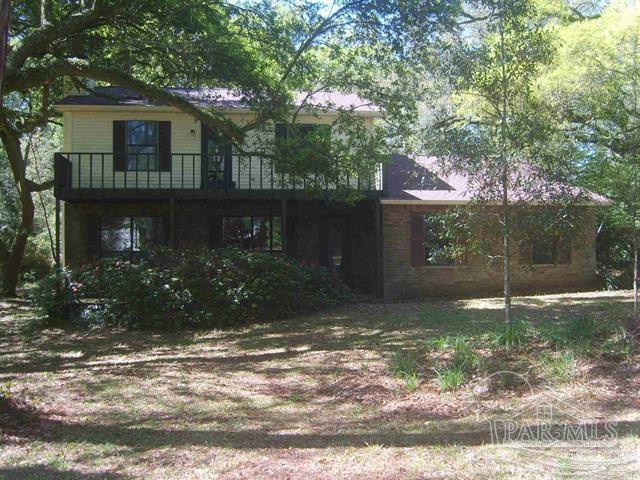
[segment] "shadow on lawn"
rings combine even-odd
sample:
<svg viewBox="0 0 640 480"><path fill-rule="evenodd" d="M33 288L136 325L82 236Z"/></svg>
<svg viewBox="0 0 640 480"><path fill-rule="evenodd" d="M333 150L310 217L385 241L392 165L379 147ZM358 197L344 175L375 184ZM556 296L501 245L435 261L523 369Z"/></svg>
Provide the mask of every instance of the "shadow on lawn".
<svg viewBox="0 0 640 480"><path fill-rule="evenodd" d="M191 368L207 370L213 368L229 372L255 369L262 363L279 360L289 360L306 353L366 350L385 354L398 348L411 349L422 346L427 339L443 335L484 334L493 332L502 322L500 300L479 300L486 303L480 308L475 307L476 300L430 301L377 304L353 304L332 311L274 323L253 325L243 329L209 332L183 332L163 334L144 332L128 332L100 329L85 331L48 330L31 335L23 335L13 332L0 332L0 372L6 380L23 373L54 372L85 369L118 375L127 375L149 372L160 366L173 364ZM597 317L623 317L629 306L629 298L598 295L590 297L566 296L551 300L532 297L515 299L514 315L536 324L547 320L562 321L570 315L589 315ZM157 347L163 350L149 358L119 359L116 363L108 357L135 353L137 357ZM204 354L191 355L187 347L208 345L220 347ZM259 353L265 350L282 350L277 352Z"/></svg>
<svg viewBox="0 0 640 480"><path fill-rule="evenodd" d="M273 433L261 428L241 431L231 431L220 429L201 430L183 429L156 429L131 425L99 425L83 423L66 423L53 420L44 423L46 428L30 431L26 436L30 438L50 441L117 445L127 447L139 452L160 448L173 448L189 446L200 446L239 449L305 449L346 447L361 448L373 445L383 445L387 447L421 447L454 445L467 446L477 446L491 443L492 439L488 422L467 425L466 429L456 431L455 424L447 432L406 432L395 430L380 430L357 433ZM618 438L640 435L640 421L617 421L616 430ZM605 427L606 421L586 424L582 423L570 424L573 429L583 428L587 431L598 432L596 437L606 439L609 433ZM551 430L565 428L565 424L550 425Z"/></svg>
<svg viewBox="0 0 640 480"><path fill-rule="evenodd" d="M116 480L128 478L118 474L109 473L105 472L101 473L93 473L81 472L73 470L62 470L43 465L29 465L31 466L0 467L0 478L7 480Z"/></svg>

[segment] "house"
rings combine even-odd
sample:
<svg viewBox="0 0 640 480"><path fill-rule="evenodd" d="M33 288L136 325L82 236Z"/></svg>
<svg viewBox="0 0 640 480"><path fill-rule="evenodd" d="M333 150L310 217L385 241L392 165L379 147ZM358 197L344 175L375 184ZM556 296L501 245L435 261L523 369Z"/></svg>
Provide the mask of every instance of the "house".
<svg viewBox="0 0 640 480"><path fill-rule="evenodd" d="M350 286L388 299L417 296L468 296L474 294L499 292L502 284L501 267L469 255L464 262L437 261L427 249L425 237L429 235L428 214L470 201L464 179L438 177L431 158L394 155L391 164L363 177L343 178L344 184L363 193L360 200L350 204L324 201L306 191L304 180L276 171L267 158L236 153L222 143L217 135L188 114L117 87L98 87L93 94L77 90L56 103L56 107L64 116L64 151L55 155L55 192L61 219L60 253L63 265L76 266L103 255L134 254L162 243L179 247L215 247L232 245L271 252L281 252L307 263L325 265L337 271ZM595 217L591 211L587 228L567 246L554 247L558 252L532 252L517 256L513 263L527 264L527 269L514 269L514 290L519 291L574 290L590 288L595 285ZM302 109L296 122L307 129L330 124L336 115L331 106L351 107L370 126L383 114L378 107L363 102L356 96L323 91L312 98L315 104L325 107L313 112ZM170 89L192 102L221 109L238 123L250 120L253 114L240 99L227 90L200 90ZM282 133L282 125L272 124L246 138L248 145ZM607 201L594 195L589 203L597 205ZM326 184L328 191L337 186Z"/></svg>

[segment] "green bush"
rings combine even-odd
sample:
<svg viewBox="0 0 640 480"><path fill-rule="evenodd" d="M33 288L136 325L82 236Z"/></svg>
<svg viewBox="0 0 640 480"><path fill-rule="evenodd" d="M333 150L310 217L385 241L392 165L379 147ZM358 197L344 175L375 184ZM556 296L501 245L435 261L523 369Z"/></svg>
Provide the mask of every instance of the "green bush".
<svg viewBox="0 0 640 480"><path fill-rule="evenodd" d="M176 252L165 250L146 255L134 261L115 259L104 259L74 274L82 286L84 298L96 298L93 307L85 309L82 317L88 322L99 322L128 328L173 330L188 327L211 328L246 324L251 322L274 320L295 314L332 306L347 300L350 294L347 288L326 269L306 266L284 256L234 249L194 250Z"/></svg>
<svg viewBox="0 0 640 480"><path fill-rule="evenodd" d="M31 292L30 295L37 312L41 315L39 321L42 326L47 327L60 327L73 321L77 318L81 305L80 300L82 293L81 288L81 284L74 280L69 270L63 270L59 271L55 271L42 279Z"/></svg>

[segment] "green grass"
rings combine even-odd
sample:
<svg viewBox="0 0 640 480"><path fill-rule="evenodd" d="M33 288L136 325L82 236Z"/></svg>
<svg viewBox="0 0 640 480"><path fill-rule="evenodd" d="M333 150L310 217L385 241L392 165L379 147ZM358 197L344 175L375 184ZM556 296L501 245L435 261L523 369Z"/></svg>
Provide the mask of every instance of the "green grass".
<svg viewBox="0 0 640 480"><path fill-rule="evenodd" d="M530 330L528 323L522 320L517 320L509 324L503 324L496 329L494 340L496 346L509 348L522 348L529 342Z"/></svg>
<svg viewBox="0 0 640 480"><path fill-rule="evenodd" d="M564 352L546 353L542 354L540 359L546 378L557 383L566 383L576 378L577 374L577 363L574 355L572 351L562 351Z"/></svg>
<svg viewBox="0 0 640 480"><path fill-rule="evenodd" d="M443 391L456 390L463 386L467 378L465 371L462 367L454 365L446 367L434 369L437 376L437 381L438 385Z"/></svg>

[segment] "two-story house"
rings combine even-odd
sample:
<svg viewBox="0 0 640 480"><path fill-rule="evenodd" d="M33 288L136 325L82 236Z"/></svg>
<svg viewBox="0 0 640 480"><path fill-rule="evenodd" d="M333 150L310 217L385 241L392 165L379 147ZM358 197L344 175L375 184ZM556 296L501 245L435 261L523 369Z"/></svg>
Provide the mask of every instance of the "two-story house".
<svg viewBox="0 0 640 480"><path fill-rule="evenodd" d="M394 155L391 164L366 177L344 178L344 184L363 193L356 203L325 202L306 190L304 181L275 170L266 157L240 154L223 145L218 136L190 115L119 88L99 87L94 94L76 90L55 104L64 117L64 152L55 155L56 197L61 205L61 253L63 265L76 266L103 255L134 254L157 245L211 248L229 246L283 253L310 264L326 265L338 272L350 286L386 298L450 295L459 296L499 292L502 279L500 265L488 265L484 259L470 256L462 263L436 259L425 240L430 234L427 214L471 200L462 178L437 178L431 158ZM590 225L569 245L545 244L555 251L536 251L535 247L516 260L529 266L514 272L514 289L520 291L573 290L593 287L595 280L595 219L592 214ZM171 89L193 102L223 110L239 124L252 119L253 112L229 91L193 91ZM314 96L314 104L350 107L371 126L383 113L354 95L325 92ZM331 107L312 112L301 110L296 123L307 129L330 124L335 117ZM281 124L273 124L247 137L248 144L265 140L257 136L287 135ZM415 171L430 173L416 183ZM604 199L594 196L592 204L605 203Z"/></svg>

